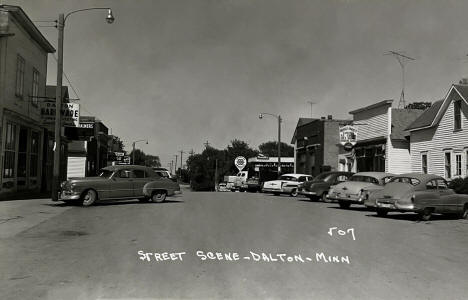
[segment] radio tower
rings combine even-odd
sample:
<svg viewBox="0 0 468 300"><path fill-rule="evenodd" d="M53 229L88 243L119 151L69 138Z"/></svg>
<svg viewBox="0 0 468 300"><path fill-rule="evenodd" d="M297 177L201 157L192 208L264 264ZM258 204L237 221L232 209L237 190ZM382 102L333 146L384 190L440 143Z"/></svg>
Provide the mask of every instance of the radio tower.
<svg viewBox="0 0 468 300"><path fill-rule="evenodd" d="M415 59L408 56L402 54L396 51L390 51L384 55L391 55L396 58L400 65L402 70L402 89L399 102L398 104L398 108L405 108L406 105L405 100L404 87L405 89L405 64L406 62L415 60Z"/></svg>

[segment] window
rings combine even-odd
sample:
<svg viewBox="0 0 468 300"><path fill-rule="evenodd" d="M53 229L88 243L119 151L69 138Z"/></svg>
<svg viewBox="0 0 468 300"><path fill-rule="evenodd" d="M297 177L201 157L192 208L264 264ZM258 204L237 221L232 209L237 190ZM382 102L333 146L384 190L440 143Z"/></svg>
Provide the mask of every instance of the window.
<svg viewBox="0 0 468 300"><path fill-rule="evenodd" d="M345 175L339 175L338 177L337 175L335 182L333 183L337 184L343 182L345 182L347 180L347 176Z"/></svg>
<svg viewBox="0 0 468 300"><path fill-rule="evenodd" d="M382 178L382 180L383 184L386 184L391 181L391 179L395 176L389 176Z"/></svg>
<svg viewBox="0 0 468 300"><path fill-rule="evenodd" d="M461 100L456 100L458 101L454 101L454 130L461 130Z"/></svg>
<svg viewBox="0 0 468 300"><path fill-rule="evenodd" d="M116 174L116 177L119 178L131 178L131 171L127 170L120 170L118 174Z"/></svg>
<svg viewBox="0 0 468 300"><path fill-rule="evenodd" d="M39 87L39 73L34 67L33 69L33 73L32 92L32 98L31 100L33 105L37 107L38 105Z"/></svg>
<svg viewBox="0 0 468 300"><path fill-rule="evenodd" d="M133 172L135 176L135 178L144 178L148 176L145 176L145 171L143 170L133 170Z"/></svg>
<svg viewBox="0 0 468 300"><path fill-rule="evenodd" d="M19 55L17 57L16 82L16 84L15 95L21 98L23 97L24 83L25 66L25 62L24 58Z"/></svg>
<svg viewBox="0 0 468 300"><path fill-rule="evenodd" d="M448 185L446 181L443 179L437 179L437 183L438 189L448 189Z"/></svg>
<svg viewBox="0 0 468 300"><path fill-rule="evenodd" d="M31 135L31 140L30 161L30 177L37 177L38 173L38 163L39 143L39 133L35 131L33 131Z"/></svg>
<svg viewBox="0 0 468 300"><path fill-rule="evenodd" d="M426 188L426 189L430 190L437 189L437 185L435 181L436 180L432 180L428 182L427 181Z"/></svg>
<svg viewBox="0 0 468 300"><path fill-rule="evenodd" d="M5 149L3 168L3 178L13 178L15 175L15 163L16 141L16 125L9 123L6 124Z"/></svg>
<svg viewBox="0 0 468 300"><path fill-rule="evenodd" d="M445 177L447 178L451 178L451 154L450 152L446 152L445 155Z"/></svg>
<svg viewBox="0 0 468 300"><path fill-rule="evenodd" d="M349 181L360 182L366 182L375 184L379 184L379 180L373 177L360 175L353 175L349 180Z"/></svg>
<svg viewBox="0 0 468 300"><path fill-rule="evenodd" d="M427 153L422 153L421 156L421 160L422 172L423 174L427 174L428 173L427 166Z"/></svg>
<svg viewBox="0 0 468 300"><path fill-rule="evenodd" d="M462 154L457 153L456 155L455 153L455 176L461 176L462 164Z"/></svg>
<svg viewBox="0 0 468 300"><path fill-rule="evenodd" d="M421 183L419 179L407 177L394 177L388 182L395 183L405 183L410 184L414 186L418 185Z"/></svg>
<svg viewBox="0 0 468 300"><path fill-rule="evenodd" d="M27 177L27 155L28 133L28 129L25 127L20 127L19 133L18 154L18 164L17 177Z"/></svg>

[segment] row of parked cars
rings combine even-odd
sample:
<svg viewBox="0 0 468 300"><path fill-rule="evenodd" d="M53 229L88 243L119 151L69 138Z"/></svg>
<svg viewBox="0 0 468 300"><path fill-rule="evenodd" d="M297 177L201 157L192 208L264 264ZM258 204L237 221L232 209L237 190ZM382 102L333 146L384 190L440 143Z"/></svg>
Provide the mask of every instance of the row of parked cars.
<svg viewBox="0 0 468 300"><path fill-rule="evenodd" d="M429 220L433 214L456 214L463 218L468 220L468 195L455 193L449 186L445 179L437 175L413 173L408 173L399 175L382 172L363 172L357 173L332 171L322 173L315 177L303 174L284 174L277 180L265 182L262 187L262 192L271 193L278 195L286 193L292 196L303 195L312 200L320 200L326 202L337 202L341 208L347 209L352 205L360 205L376 210L378 216L384 217L390 212L411 212L419 214L422 220Z"/></svg>

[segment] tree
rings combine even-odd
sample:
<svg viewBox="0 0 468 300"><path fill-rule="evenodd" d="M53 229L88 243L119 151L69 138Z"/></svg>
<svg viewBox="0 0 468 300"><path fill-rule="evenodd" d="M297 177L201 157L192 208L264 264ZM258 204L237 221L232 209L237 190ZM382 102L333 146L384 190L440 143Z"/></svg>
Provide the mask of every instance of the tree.
<svg viewBox="0 0 468 300"><path fill-rule="evenodd" d="M412 102L414 103L410 103L404 108L409 109L417 109L424 110L432 106L432 103L430 102Z"/></svg>
<svg viewBox="0 0 468 300"><path fill-rule="evenodd" d="M141 150L139 149L135 149L135 154L134 159L136 160L132 162L132 164L137 165L142 165L152 167L160 167L161 165L159 156L157 156L146 154ZM133 150L132 150L129 155L133 160Z"/></svg>
<svg viewBox="0 0 468 300"><path fill-rule="evenodd" d="M276 141L269 141L259 145L260 154L261 153L270 157L277 157L278 151L278 142ZM281 142L281 156L284 157L293 157L294 155L294 147L291 146L285 143Z"/></svg>

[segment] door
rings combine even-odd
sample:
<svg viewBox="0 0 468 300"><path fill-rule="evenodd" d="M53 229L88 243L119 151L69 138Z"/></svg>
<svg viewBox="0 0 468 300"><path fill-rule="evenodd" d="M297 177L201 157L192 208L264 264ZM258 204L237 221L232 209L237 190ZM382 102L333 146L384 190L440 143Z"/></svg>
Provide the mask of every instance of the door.
<svg viewBox="0 0 468 300"><path fill-rule="evenodd" d="M19 132L18 156L17 177L17 189L22 190L27 188L27 165L28 167L27 161L28 139L28 129L21 126Z"/></svg>
<svg viewBox="0 0 468 300"><path fill-rule="evenodd" d="M440 197L439 201L435 205L437 212L446 213L456 213L457 211L457 206L458 202L457 197L454 192L454 191L448 188L448 186L447 182L443 179L437 179L437 190Z"/></svg>
<svg viewBox="0 0 468 300"><path fill-rule="evenodd" d="M116 172L116 173L110 181L109 198L127 198L133 196L133 191L134 179L131 170L127 169L122 169Z"/></svg>
<svg viewBox="0 0 468 300"><path fill-rule="evenodd" d="M143 188L147 182L151 181L150 177L149 179L149 175L145 170L139 169L134 169L132 171L134 179L133 184L133 188L134 194L132 195L138 198L143 197Z"/></svg>

